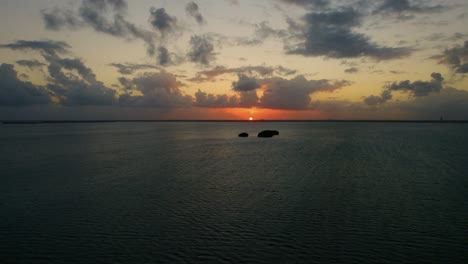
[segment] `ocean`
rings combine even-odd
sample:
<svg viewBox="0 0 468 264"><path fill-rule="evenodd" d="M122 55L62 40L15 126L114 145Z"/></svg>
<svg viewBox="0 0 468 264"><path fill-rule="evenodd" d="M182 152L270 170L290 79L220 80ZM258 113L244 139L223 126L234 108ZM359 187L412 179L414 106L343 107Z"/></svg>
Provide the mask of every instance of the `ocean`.
<svg viewBox="0 0 468 264"><path fill-rule="evenodd" d="M0 125L0 263L9 263L350 263L467 263L467 236L468 218L467 194L468 178L468 124L432 123L249 122L159 122L115 123L12 124ZM256 134L264 129L277 129L281 134L272 138L257 138ZM241 132L251 133L249 138L236 137Z"/></svg>

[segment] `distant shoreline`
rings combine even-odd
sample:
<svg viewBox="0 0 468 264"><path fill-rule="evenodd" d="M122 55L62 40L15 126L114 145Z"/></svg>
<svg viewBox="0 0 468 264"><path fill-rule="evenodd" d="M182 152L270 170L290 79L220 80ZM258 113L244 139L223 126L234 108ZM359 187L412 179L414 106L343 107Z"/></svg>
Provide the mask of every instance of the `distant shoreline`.
<svg viewBox="0 0 468 264"><path fill-rule="evenodd" d="M242 122L247 123L270 122L302 122L325 123L335 123L333 122L342 123L468 123L468 120L257 120L253 121L245 120L42 120L32 121L15 120L11 121L1 121L0 123L7 125L8 124L45 124L84 123L143 123L162 122L166 123L175 122Z"/></svg>

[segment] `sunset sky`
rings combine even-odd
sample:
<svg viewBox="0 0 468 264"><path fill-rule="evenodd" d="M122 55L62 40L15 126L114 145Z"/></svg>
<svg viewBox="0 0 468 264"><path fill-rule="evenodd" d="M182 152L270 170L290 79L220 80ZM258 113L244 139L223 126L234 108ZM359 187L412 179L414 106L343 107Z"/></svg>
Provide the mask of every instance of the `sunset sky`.
<svg viewBox="0 0 468 264"><path fill-rule="evenodd" d="M115 119L249 119L415 119L468 119L468 3L464 0L200 0L193 1L176 0L0 0L0 120Z"/></svg>

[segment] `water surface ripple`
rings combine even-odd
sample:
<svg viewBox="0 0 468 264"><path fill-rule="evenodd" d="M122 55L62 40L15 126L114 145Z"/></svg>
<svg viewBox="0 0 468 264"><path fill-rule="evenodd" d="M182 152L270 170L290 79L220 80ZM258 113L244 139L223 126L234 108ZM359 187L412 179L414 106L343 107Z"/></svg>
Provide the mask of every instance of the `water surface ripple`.
<svg viewBox="0 0 468 264"><path fill-rule="evenodd" d="M426 263L467 263L467 222L468 124L382 123L180 123L121 123L0 125L0 263ZM264 129L278 129L281 135L273 138L238 138L237 134L244 131L254 134Z"/></svg>

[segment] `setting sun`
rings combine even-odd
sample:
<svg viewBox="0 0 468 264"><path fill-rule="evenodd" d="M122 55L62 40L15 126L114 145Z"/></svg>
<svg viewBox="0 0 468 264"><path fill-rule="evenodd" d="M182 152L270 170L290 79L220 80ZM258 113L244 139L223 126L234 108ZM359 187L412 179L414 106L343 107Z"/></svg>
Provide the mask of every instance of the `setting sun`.
<svg viewBox="0 0 468 264"><path fill-rule="evenodd" d="M253 121L253 117L249 117L249 121Z"/></svg>

